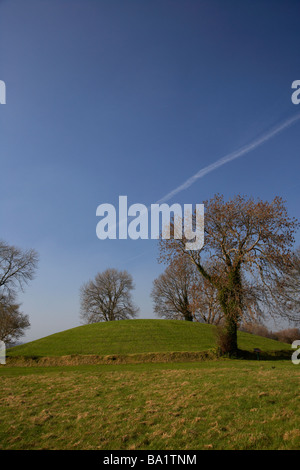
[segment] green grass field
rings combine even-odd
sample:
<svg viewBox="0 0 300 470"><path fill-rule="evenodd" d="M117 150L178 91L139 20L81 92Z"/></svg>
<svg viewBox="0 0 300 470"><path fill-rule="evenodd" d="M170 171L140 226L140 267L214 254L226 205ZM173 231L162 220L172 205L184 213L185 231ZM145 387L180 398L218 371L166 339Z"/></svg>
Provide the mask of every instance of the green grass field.
<svg viewBox="0 0 300 470"><path fill-rule="evenodd" d="M211 325L173 320L140 320L128 320L113 322L98 323L82 326L51 335L29 343L11 348L8 352L8 357L23 356L62 356L76 354L92 355L133 354L154 352L195 351L206 351L215 348L215 327ZM240 349L251 351L255 348L259 348L264 351L290 350L290 346L287 344L246 333L238 332L238 345Z"/></svg>
<svg viewBox="0 0 300 470"><path fill-rule="evenodd" d="M299 390L300 368L289 361L256 361L220 360L196 363L105 365L54 368L48 367L0 368L1 383L0 400L0 449L131 449L171 450L222 449L300 449L299 402Z"/></svg>
<svg viewBox="0 0 300 470"><path fill-rule="evenodd" d="M131 450L264 449L300 449L300 405L299 392L300 366L292 364L290 358L292 351L289 345L239 332L239 348L250 351L257 346L263 351L283 351L288 359L266 360L222 359L191 362L143 363L143 358L152 353L163 353L207 351L215 347L214 328L208 325L162 320L130 320L126 321L88 325L65 331L9 350L9 358L21 356L55 357L71 354L140 354L140 363L80 365L48 367L36 366L26 367L0 366L0 449L76 449Z"/></svg>

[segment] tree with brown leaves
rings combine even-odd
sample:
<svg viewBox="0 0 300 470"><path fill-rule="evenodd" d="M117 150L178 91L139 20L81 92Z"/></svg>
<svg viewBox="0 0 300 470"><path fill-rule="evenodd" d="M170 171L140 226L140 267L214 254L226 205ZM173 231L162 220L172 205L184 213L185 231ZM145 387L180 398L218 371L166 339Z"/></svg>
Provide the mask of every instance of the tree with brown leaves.
<svg viewBox="0 0 300 470"><path fill-rule="evenodd" d="M280 304L280 293L283 289L282 278L290 271L292 258L291 250L294 243L294 234L299 225L296 219L289 217L283 200L278 196L271 202L256 200L239 195L226 202L222 195L216 195L211 199L204 202L205 212L204 235L205 242L202 250L186 251L185 246L186 240L172 238L168 240L160 239L160 261L169 263L176 259L177 261L188 259L197 269L199 274L212 286L217 290L217 298L224 317L226 341L226 353L233 354L237 353L237 328L246 313L247 296L255 298L255 303L264 313L268 313L274 317L283 315L291 321L296 314L289 309L274 309L275 305ZM205 268L208 261L210 269Z"/></svg>

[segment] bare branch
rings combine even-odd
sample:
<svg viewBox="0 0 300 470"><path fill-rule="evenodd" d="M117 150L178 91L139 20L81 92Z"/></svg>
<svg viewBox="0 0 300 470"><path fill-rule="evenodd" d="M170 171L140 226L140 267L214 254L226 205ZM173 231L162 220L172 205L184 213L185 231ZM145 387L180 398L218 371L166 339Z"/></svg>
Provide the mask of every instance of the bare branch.
<svg viewBox="0 0 300 470"><path fill-rule="evenodd" d="M82 286L80 291L81 305L81 318L84 323L93 323L103 321L111 321L132 318L136 317L139 309L134 305L131 299L131 292L134 287L131 275L126 271L118 271L115 269L108 269L102 273L98 273L95 277L94 281L90 281Z"/></svg>

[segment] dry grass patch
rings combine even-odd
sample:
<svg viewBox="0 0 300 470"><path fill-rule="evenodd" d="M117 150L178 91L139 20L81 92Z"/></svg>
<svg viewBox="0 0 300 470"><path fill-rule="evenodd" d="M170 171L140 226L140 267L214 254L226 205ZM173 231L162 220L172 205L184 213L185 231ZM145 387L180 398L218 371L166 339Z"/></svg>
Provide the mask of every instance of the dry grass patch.
<svg viewBox="0 0 300 470"><path fill-rule="evenodd" d="M225 361L218 364L214 362L185 367L174 364L174 369L163 369L163 365L147 370L125 370L119 365L113 371L100 367L69 369L53 371L45 370L24 375L21 370L2 375L0 397L0 449L7 449L187 449L296 449L300 447L299 416L299 389L300 369L289 363L275 364Z"/></svg>

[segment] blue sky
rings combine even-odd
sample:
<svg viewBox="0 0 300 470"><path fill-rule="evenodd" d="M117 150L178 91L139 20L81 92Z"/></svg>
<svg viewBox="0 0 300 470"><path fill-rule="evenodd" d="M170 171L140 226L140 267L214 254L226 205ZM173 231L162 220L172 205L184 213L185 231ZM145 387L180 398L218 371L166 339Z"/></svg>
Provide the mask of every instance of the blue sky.
<svg viewBox="0 0 300 470"><path fill-rule="evenodd" d="M157 242L150 240L99 240L96 236L96 207L104 202L117 205L119 195L127 195L129 204L140 203L148 205L157 201L204 167L256 139L300 112L300 107L291 103L291 83L300 78L299 50L300 36L299 21L300 5L298 1L151 0L0 0L0 79L6 82L8 103L0 106L0 238L23 248L35 248L41 256L36 278L21 296L22 310L30 316L31 328L23 339L30 340L79 325L79 288L83 283L108 267L128 270L133 276L136 287L133 300L140 306L140 318L154 318L150 296L153 281L165 268L157 263ZM269 200L280 194L286 201L290 215L299 218L299 148L300 120L246 155L215 170L172 199L170 203L199 203L217 193L230 197L240 193Z"/></svg>

